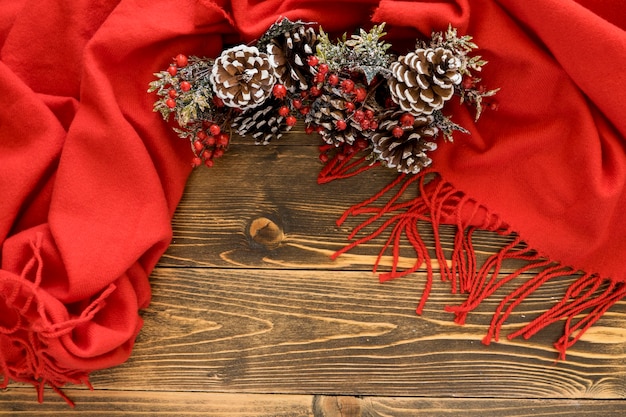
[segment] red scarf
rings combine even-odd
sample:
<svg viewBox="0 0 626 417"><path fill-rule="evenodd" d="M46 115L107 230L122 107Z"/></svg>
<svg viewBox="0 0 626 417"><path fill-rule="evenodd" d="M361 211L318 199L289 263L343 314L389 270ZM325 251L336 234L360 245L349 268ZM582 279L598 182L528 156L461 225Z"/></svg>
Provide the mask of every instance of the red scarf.
<svg viewBox="0 0 626 417"><path fill-rule="evenodd" d="M467 293L467 301L451 309L462 323L466 314L505 282L516 277L492 274L504 258L520 258L541 272L502 302L485 342L498 335L499 324L514 307L545 281L581 271L562 301L516 334L528 336L551 322L566 318L565 336L556 345L562 352L609 307L626 295L626 223L622 215L626 202L626 87L626 18L620 1L560 0L333 1L331 14L326 2L283 1L214 3L207 0L125 0L17 0L0 10L0 80L3 96L0 120L0 363L5 387L10 380L31 382L41 389L47 384L57 389L66 383L87 383L88 373L126 361L142 323L137 311L150 303L148 276L171 239L170 221L189 173L189 151L151 109L154 97L144 93L154 74L179 52L217 57L224 44L255 39L281 16L317 22L327 31L341 32L374 22L387 22L390 42L410 41L451 25L473 36L488 64L481 77L491 86L500 87L498 111L486 113L476 125L467 109L458 106L453 120L471 131L470 137L441 145L433 157L439 177L426 185L419 179L408 186L421 187L422 194L409 209L388 206L392 191L369 203L395 213L395 230L420 248L420 238L413 232L416 213L427 216L434 225L449 223L459 226L451 266L441 273L454 287ZM505 247L482 267L473 263L471 235L476 228L518 234L528 248ZM367 239L372 230L365 227L354 239ZM369 212L357 204L347 215ZM402 276L404 270L383 277Z"/></svg>

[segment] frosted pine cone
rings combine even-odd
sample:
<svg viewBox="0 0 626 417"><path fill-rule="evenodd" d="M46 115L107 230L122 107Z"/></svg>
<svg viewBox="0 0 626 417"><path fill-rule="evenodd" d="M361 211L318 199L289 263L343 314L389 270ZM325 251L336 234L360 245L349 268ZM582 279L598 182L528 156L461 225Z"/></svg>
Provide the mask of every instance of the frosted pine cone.
<svg viewBox="0 0 626 417"><path fill-rule="evenodd" d="M259 106L270 96L276 80L275 71L267 55L261 52L257 48L244 45L238 45L225 51L216 59L210 75L210 79L215 95L221 99L225 105L243 110Z"/></svg>
<svg viewBox="0 0 626 417"><path fill-rule="evenodd" d="M311 28L306 28L302 25L296 25L291 30L280 34L270 40L267 46L267 51L275 68L279 82L285 85L288 90L293 93L299 90L307 90L311 84L312 76L310 68L307 62L307 58L315 53L317 38L315 31Z"/></svg>
<svg viewBox="0 0 626 417"><path fill-rule="evenodd" d="M256 143L265 145L274 139L280 139L283 133L292 128L284 122L285 118L279 114L278 109L281 103L273 98L269 98L261 105L255 108L250 109L239 115L234 119L232 124L240 135L245 136L249 134L254 138Z"/></svg>
<svg viewBox="0 0 626 417"><path fill-rule="evenodd" d="M341 97L338 93L323 94L312 104L310 112L306 116L305 121L307 124L320 127L319 134L326 143L338 146L345 143L351 145L360 137L362 137L362 127L354 120L346 106L346 100Z"/></svg>
<svg viewBox="0 0 626 417"><path fill-rule="evenodd" d="M427 154L438 147L434 141L439 132L433 124L434 118L429 115L416 116L400 111L387 111L381 118L378 129L370 136L374 152L385 165L391 168L396 168L401 173L416 174L433 163Z"/></svg>
<svg viewBox="0 0 626 417"><path fill-rule="evenodd" d="M462 79L461 69L462 61L451 51L441 47L420 49L400 57L394 62L390 65L392 76L389 80L389 85L392 98L402 109L415 115L426 114L431 114L436 110L441 109L446 101L452 97L455 86L460 84Z"/></svg>

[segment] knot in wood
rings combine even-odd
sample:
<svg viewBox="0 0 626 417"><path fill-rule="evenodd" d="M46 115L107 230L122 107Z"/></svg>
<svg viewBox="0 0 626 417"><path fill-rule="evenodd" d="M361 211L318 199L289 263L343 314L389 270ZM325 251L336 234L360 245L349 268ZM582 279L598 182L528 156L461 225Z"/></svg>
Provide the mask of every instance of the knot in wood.
<svg viewBox="0 0 626 417"><path fill-rule="evenodd" d="M282 228L273 221L264 217L260 217L253 220L250 225L248 230L249 234L253 241L261 245L270 250L278 247L284 238L284 234Z"/></svg>

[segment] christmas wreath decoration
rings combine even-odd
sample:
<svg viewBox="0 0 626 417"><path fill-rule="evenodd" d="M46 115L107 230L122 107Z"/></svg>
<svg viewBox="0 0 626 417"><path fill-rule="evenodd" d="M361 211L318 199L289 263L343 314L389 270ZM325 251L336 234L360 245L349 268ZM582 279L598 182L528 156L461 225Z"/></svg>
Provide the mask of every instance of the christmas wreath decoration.
<svg viewBox="0 0 626 417"><path fill-rule="evenodd" d="M496 108L495 102L489 100L498 90L486 90L475 75L487 62L472 54L477 48L470 35L460 36L451 26L444 32L434 32L429 40L418 40L414 50L402 55L391 53L391 45L384 41L384 23L334 41L320 28L317 33L310 23L283 18L271 26L255 45L236 45L225 50L215 59L178 54L166 70L158 72L148 91L159 96L153 107L164 119L176 121L175 132L191 144L193 166L211 166L228 148L233 132L244 137L252 137L257 144L267 144L279 138L301 119L308 133L317 132L326 143L319 158L325 163L343 161L359 152L364 154L363 162L372 165L377 163L405 174L417 174L432 164L431 155L440 140L453 141L453 132L470 133L464 128L454 123L445 106L454 96L475 109L475 119L479 118L485 107Z"/></svg>

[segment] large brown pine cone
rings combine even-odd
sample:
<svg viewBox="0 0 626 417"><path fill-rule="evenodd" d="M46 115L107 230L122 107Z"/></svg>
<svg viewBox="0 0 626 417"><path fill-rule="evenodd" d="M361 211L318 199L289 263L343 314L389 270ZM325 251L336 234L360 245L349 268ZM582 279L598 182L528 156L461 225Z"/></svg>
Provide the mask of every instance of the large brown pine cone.
<svg viewBox="0 0 626 417"><path fill-rule="evenodd" d="M460 70L462 64L461 59L448 49L439 47L435 48L421 48L404 56L399 57L397 61L393 62L390 67L392 76L389 80L389 85L392 98L402 109L415 115L426 114L431 114L436 110L441 109L446 101L452 97L456 85L460 84L462 77Z"/></svg>
<svg viewBox="0 0 626 417"><path fill-rule="evenodd" d="M293 93L299 91L308 89L311 84L312 76L311 69L307 62L308 57L315 54L317 39L315 31L302 25L299 25L294 27L289 31L283 33L271 39L267 46L267 51L276 70L279 82L285 85L288 90Z"/></svg>
<svg viewBox="0 0 626 417"><path fill-rule="evenodd" d="M255 47L239 45L225 51L216 59L210 76L210 80L215 94L223 101L225 105L243 110L259 106L270 96L276 80L276 74L267 54L261 52Z"/></svg>
<svg viewBox="0 0 626 417"><path fill-rule="evenodd" d="M373 146L373 150L382 163L391 168L395 168L401 173L416 174L433 162L427 154L438 147L434 141L439 132L437 128L432 125L434 118L429 115L415 116L413 124L408 126L402 126L399 121L401 116L406 113L402 111L388 111L382 115L378 128L370 137ZM402 135L397 136L401 131Z"/></svg>

